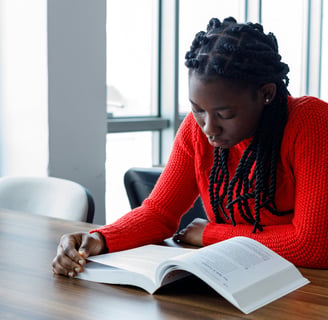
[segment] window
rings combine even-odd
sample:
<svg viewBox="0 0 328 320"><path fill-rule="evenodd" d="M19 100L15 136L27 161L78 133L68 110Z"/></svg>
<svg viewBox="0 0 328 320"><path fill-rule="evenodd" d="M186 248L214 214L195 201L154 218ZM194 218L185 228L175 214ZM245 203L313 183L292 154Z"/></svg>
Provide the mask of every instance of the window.
<svg viewBox="0 0 328 320"><path fill-rule="evenodd" d="M46 2L42 0L33 0L29 1L21 0L0 0L0 171L1 175L46 175L48 160L48 138L47 134L48 128L47 95L47 39Z"/></svg>
<svg viewBox="0 0 328 320"><path fill-rule="evenodd" d="M153 0L140 0L136 1L126 0L117 1L109 0L107 2L107 102L109 114L113 116L142 116L155 115L157 110L152 102L152 96L154 92L153 85L156 85L152 78L156 75L152 73L156 69L153 43L156 37L157 27L156 7Z"/></svg>
<svg viewBox="0 0 328 320"><path fill-rule="evenodd" d="M128 212L130 207L128 201L125 191L123 180L124 173L131 167L152 167L152 132L145 132L121 133L113 133L107 135L106 185L107 215L107 223L112 222L125 213Z"/></svg>
<svg viewBox="0 0 328 320"><path fill-rule="evenodd" d="M267 0L262 0L262 21L265 33L272 32L277 37L279 48L279 52L282 57L282 61L288 64L290 69L288 76L290 79L289 87L288 88L293 96L305 95L305 86L303 82L305 73L305 61L306 47L305 45L307 28L306 21L305 0L292 0L288 1L280 0L273 1Z"/></svg>

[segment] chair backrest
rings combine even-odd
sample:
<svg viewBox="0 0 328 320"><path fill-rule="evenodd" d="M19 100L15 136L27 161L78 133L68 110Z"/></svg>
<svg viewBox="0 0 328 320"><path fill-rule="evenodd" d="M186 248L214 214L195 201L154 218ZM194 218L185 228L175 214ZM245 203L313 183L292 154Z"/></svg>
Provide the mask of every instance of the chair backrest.
<svg viewBox="0 0 328 320"><path fill-rule="evenodd" d="M156 183L156 182L163 170L163 168L159 167L142 168L138 167L134 167L129 169L124 176L124 182L125 188L129 201L130 205L132 209L141 205L144 199L147 198ZM187 226L192 220L198 217L202 218L207 219L203 206L200 196L195 202L192 208L182 217L178 230L180 230Z"/></svg>
<svg viewBox="0 0 328 320"><path fill-rule="evenodd" d="M90 193L86 188L79 184L70 180L52 177L17 177L12 176L0 178L0 208L13 210L59 218L78 221L93 222L95 208L93 198Z"/></svg>

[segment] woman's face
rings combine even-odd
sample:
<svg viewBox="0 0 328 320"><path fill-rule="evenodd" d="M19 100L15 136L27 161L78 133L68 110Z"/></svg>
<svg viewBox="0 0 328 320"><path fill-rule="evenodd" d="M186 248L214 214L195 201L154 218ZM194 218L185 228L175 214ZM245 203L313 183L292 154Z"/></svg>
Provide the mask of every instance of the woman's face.
<svg viewBox="0 0 328 320"><path fill-rule="evenodd" d="M193 114L196 121L204 133L208 138L209 143L215 147L230 148L245 139L253 136L254 134L264 106L264 98L261 89L256 89L249 86L246 89L236 85L231 85L231 82L220 79L208 82L205 82L192 72L189 76L189 97Z"/></svg>

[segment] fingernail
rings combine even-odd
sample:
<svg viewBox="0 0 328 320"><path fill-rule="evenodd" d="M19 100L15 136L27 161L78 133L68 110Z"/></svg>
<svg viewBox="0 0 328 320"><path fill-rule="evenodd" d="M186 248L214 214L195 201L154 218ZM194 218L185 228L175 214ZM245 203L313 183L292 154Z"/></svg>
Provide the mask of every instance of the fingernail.
<svg viewBox="0 0 328 320"><path fill-rule="evenodd" d="M83 266L85 262L83 261L85 260L79 260L78 263L82 266Z"/></svg>
<svg viewBox="0 0 328 320"><path fill-rule="evenodd" d="M79 250L79 252L80 256L85 257L86 257L86 252L83 250Z"/></svg>
<svg viewBox="0 0 328 320"><path fill-rule="evenodd" d="M68 273L68 276L73 278L74 276L74 271L73 273L72 271Z"/></svg>
<svg viewBox="0 0 328 320"><path fill-rule="evenodd" d="M73 270L77 273L81 272L81 269L80 268L76 268Z"/></svg>

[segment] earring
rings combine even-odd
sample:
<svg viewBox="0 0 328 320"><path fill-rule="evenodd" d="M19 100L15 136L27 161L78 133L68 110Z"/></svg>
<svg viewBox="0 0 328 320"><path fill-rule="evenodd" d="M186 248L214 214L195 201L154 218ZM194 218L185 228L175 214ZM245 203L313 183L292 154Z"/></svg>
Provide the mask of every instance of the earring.
<svg viewBox="0 0 328 320"><path fill-rule="evenodd" d="M269 103L270 99L268 98L266 98L265 101L265 103Z"/></svg>

